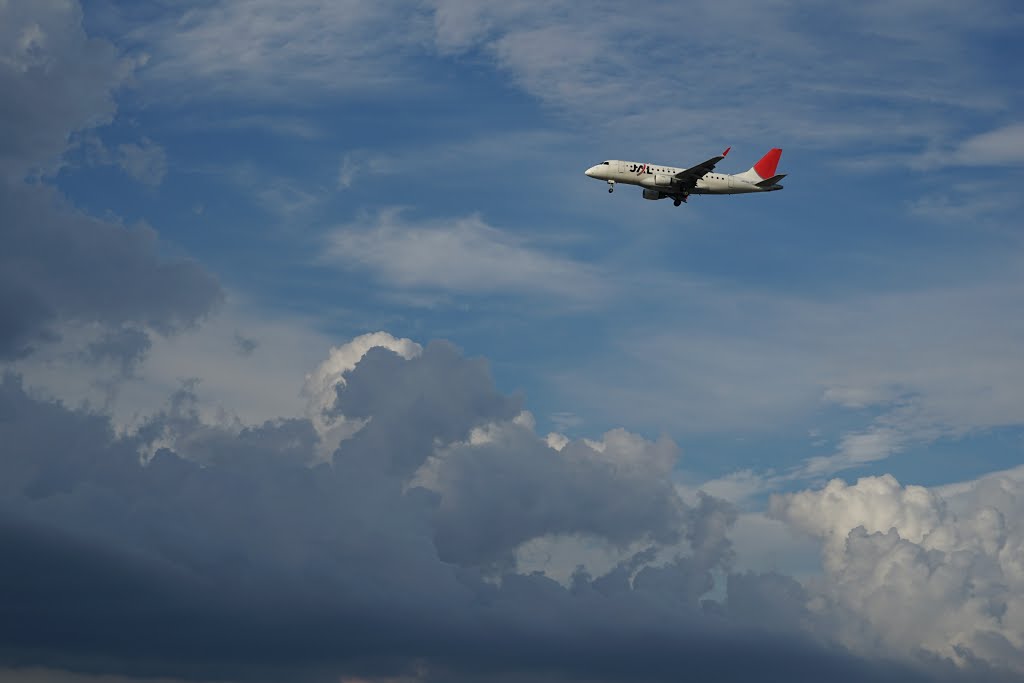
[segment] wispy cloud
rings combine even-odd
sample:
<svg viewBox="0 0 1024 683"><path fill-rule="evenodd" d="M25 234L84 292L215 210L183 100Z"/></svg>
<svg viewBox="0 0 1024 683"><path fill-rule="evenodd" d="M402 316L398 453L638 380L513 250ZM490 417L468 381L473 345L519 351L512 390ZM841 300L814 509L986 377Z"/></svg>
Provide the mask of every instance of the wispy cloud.
<svg viewBox="0 0 1024 683"><path fill-rule="evenodd" d="M678 316L638 328L624 328L618 336L616 354L595 359L595 364L562 372L556 385L577 404L611 419L692 433L735 431L757 434L785 428L824 410L840 410L863 423L843 428L832 450L796 467L787 477L812 478L883 460L914 446L945 438L956 438L1000 426L1024 426L1024 362L1019 350L1024 346L1024 323L1006 313L1024 306L1024 287L1014 258L1004 268L966 284L862 295L820 302L789 296L709 288L673 294Z"/></svg>
<svg viewBox="0 0 1024 683"><path fill-rule="evenodd" d="M1024 164L1024 123L1015 123L1010 125L971 137L964 141L958 148L955 156L958 163L966 165L1013 165L1018 166Z"/></svg>
<svg viewBox="0 0 1024 683"><path fill-rule="evenodd" d="M947 109L992 111L1002 106L999 94L977 75L985 68L965 46L1005 30L994 2L924 11L919 3L901 2L882 10L875 6L810 6L805 3L744 3L732 1L692 6L665 5L649 13L622 13L617 7L596 5L581 13L568 2L468 3L457 0L437 0L412 7L400 2L369 3L302 0L285 8L268 0L238 4L221 0L175 7L136 23L127 42L152 56L144 71L149 82L175 86L159 96L223 96L291 101L296 93L313 96L357 90L379 92L431 83L431 64L483 57L518 87L554 109L611 133L609 122L629 125L634 137L650 130L651 142L669 137L684 143L706 138L708 130L719 130L732 141L738 131L749 137L799 138L805 146L833 148L852 142L887 145L896 141L920 147L942 140L953 130ZM959 46L960 59L949 60L950 46ZM820 30L840 24L844 30Z"/></svg>
<svg viewBox="0 0 1024 683"><path fill-rule="evenodd" d="M696 137L695 130L743 131L750 136L798 137L804 146L832 148L852 142L924 144L950 132L949 119L936 116L936 107L995 110L1003 99L976 76L985 68L965 45L969 39L1006 30L994 19L997 2L979 8L948 5L938 12L913 2L893 3L883 11L873 6L810 6L805 3L717 3L694 6L662 6L656 12L623 14L616 8L596 6L581 14L564 3L517 3L515 10L501 10L491 3L436 2L435 39L442 52L480 51L524 90L548 104L594 126L629 124L634 137L650 130L659 137L685 141ZM949 46L959 46L961 58L951 63ZM843 30L817 30L839 24Z"/></svg>
<svg viewBox="0 0 1024 683"><path fill-rule="evenodd" d="M970 136L954 144L932 149L912 159L912 166L921 169L939 169L953 167L1020 166L1024 165L1024 123L1014 123L991 130Z"/></svg>
<svg viewBox="0 0 1024 683"><path fill-rule="evenodd" d="M423 289L471 296L489 294L518 294L532 296L551 296L581 304L594 304L611 293L597 268L543 250L533 245L528 239L490 226L476 215L444 221L433 220L421 222L408 221L399 209L387 209L365 222L341 226L328 235L326 260L348 268L362 269L373 273L384 286L397 289Z"/></svg>
<svg viewBox="0 0 1024 683"><path fill-rule="evenodd" d="M906 205L908 212L914 217L939 224L948 223L957 223L974 228L985 222L999 222L1005 225L1000 219L1008 218L1016 215L1022 205L1020 195L1016 188L1016 183L1002 178L993 178L986 182L958 183L955 192L931 193L910 201Z"/></svg>
<svg viewBox="0 0 1024 683"><path fill-rule="evenodd" d="M261 209L269 215L290 225L301 226L307 224L333 194L329 186L330 180L323 182L312 182L281 174L279 169L268 169L249 161L230 165L211 165L192 169L192 172L214 182L223 182L253 205Z"/></svg>
<svg viewBox="0 0 1024 683"><path fill-rule="evenodd" d="M298 92L338 93L358 89L375 89L392 86L407 79L408 69L397 68L428 25L418 12L399 2L365 3L352 0L341 2L306 0L285 5L267 0L258 0L242 3L219 1L176 4L138 21L127 34L127 42L152 56L144 72L150 83L174 84L174 90L150 91L154 97L238 96L277 100L291 97Z"/></svg>
<svg viewBox="0 0 1024 683"><path fill-rule="evenodd" d="M338 175L338 185L339 189L347 189L351 186L360 170L359 164L355 161L351 155L346 154L340 163Z"/></svg>
<svg viewBox="0 0 1024 683"><path fill-rule="evenodd" d="M143 138L139 143L126 143L118 146L117 162L120 167L134 179L146 185L157 186L162 183L167 171L167 159L165 149L160 145L155 143L147 138Z"/></svg>

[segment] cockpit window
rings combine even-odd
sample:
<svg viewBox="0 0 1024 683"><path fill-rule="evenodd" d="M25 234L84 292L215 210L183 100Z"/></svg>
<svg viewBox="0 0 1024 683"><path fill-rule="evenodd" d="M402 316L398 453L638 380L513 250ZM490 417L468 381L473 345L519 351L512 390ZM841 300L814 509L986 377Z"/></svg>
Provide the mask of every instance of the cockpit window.
<svg viewBox="0 0 1024 683"><path fill-rule="evenodd" d="M611 164L607 161L603 162L602 161L602 165L609 165Z"/></svg>

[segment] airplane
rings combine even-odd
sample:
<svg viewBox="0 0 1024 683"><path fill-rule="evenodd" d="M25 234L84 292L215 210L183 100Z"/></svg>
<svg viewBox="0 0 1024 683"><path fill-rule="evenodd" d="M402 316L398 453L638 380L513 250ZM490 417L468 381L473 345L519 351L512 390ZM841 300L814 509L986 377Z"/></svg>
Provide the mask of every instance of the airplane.
<svg viewBox="0 0 1024 683"><path fill-rule="evenodd" d="M681 168L618 160L605 161L586 170L585 176L607 181L609 193L613 192L617 182L643 187L643 198L650 200L672 198L676 207L687 200L691 194L739 194L782 190L783 186L778 184L787 174L775 175L782 150L774 147L748 170L740 174L730 175L713 173L715 166L727 156L731 146L719 155L690 168Z"/></svg>

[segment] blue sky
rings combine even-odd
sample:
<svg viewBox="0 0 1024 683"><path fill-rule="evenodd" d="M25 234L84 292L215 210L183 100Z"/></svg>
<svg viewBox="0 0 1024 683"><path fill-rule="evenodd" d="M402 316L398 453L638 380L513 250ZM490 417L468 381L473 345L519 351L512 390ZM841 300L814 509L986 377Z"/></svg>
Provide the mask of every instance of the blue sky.
<svg viewBox="0 0 1024 683"><path fill-rule="evenodd" d="M849 589L855 569L884 556L889 531L921 551L963 552L991 481L1006 492L1000 547L976 552L1009 560L1024 450L1024 235L1021 230L1024 128L1019 38L1024 15L1014 2L871 2L839 7L794 1L663 4L638 12L614 3L380 2L67 2L1 5L4 78L13 97L2 169L11 203L2 301L14 331L0 341L0 363L34 401L58 400L69 413L94 416L147 458L164 447L186 461L217 462L217 444L189 450L215 432L239 449L250 431L294 425L321 461L397 409L351 373L414 388L429 380L438 397L478 396L456 411L464 423L423 442L433 458L403 476L447 500L485 504L451 482L449 469L477 458L502 476L479 485L500 488L517 456L555 443L582 480L594 482L572 449L643 461L645 490L628 477L608 490L671 503L613 520L512 521L468 532L461 517L438 517L440 560L477 568L496 560L469 540L523 525L505 540L522 576L534 568L565 584L576 564L599 576L649 544L658 559L628 566L664 570L680 540L665 529L701 516L700 490L731 507L735 562L716 558L717 598L730 572L775 570L813 583L836 606L871 603ZM602 159L621 158L688 166L729 147L719 171L742 172L772 146L782 147L786 190L766 196L697 197L682 207L644 200L629 186L610 195L582 171ZM970 621L967 606L951 601L947 627L904 643L895 616L862 610L866 630L893 641L892 666L923 666L912 653L926 651L972 676L963 647L1009 676L1024 672L1024 634L1012 603L999 626ZM878 663L836 609L831 642L859 661ZM367 351L378 342L400 354L409 374L394 368ZM68 531L57 518L10 503L27 519ZM963 633L1000 633L1011 656L981 637L956 642ZM481 388L474 359L483 359L495 385ZM600 486L565 489L586 506ZM1003 565L1003 590L1015 594L1014 572ZM439 657L444 675L472 670ZM429 344L449 341L457 360ZM870 534L856 557L858 527ZM557 497L558 487L525 486ZM701 555L691 527L688 551ZM52 234L20 226L53 225Z"/></svg>
<svg viewBox="0 0 1024 683"><path fill-rule="evenodd" d="M994 302L985 288L1018 289L1020 231L1014 230L1021 144L1019 79L1000 57L1018 36L1010 6L963 12L905 5L822 12L799 5L684 7L645 20L597 4L581 16L569 6L512 9L458 4L416 8L396 23L393 8L237 9L215 5L143 11L100 2L86 7L85 26L144 63L118 96L112 124L88 132L115 157L125 144L159 159L134 177L124 162L100 168L86 159L63 168L54 181L80 208L152 225L169 245L197 258L268 317L302 312L319 332L339 341L379 329L423 341L441 337L491 361L500 387L523 392L543 428L556 428L551 415L573 413L573 437L621 426L706 444L689 466L703 475L744 468L787 467L834 450L843 435L868 430L900 398L943 401L1001 379L965 369L943 387L925 388L921 377L983 353L986 337L1014 360L1013 290ZM604 157L695 163L730 144L736 150L722 168L742 171L771 145L785 147L784 169L793 175L784 195L701 199L677 211L637 201L629 189L607 198L579 170ZM1012 427L1014 422L978 416L969 425L946 425L965 454L981 448L989 427ZM857 411L823 398L840 383L880 396ZM923 465L930 484L966 474L949 456ZM1002 452L967 474L1015 463L1021 451L995 442ZM890 463L878 463L850 474L885 473ZM759 444L765 439L781 442L767 455ZM892 366L918 362L902 376ZM750 450L734 446L742 433ZM848 30L826 28L841 19Z"/></svg>

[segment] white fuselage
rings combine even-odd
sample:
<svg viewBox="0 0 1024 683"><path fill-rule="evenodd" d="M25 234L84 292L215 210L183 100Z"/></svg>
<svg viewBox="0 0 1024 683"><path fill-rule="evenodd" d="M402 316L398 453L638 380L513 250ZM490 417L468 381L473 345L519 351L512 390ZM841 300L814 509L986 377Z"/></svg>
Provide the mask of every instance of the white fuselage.
<svg viewBox="0 0 1024 683"><path fill-rule="evenodd" d="M598 179L637 186L662 192L667 196L672 196L677 193L673 180L675 175L686 169L682 168L637 162L617 160L611 160L593 166L585 172L587 176ZM739 176L709 172L697 181L695 186L687 192L691 194L736 194L771 191L781 189L779 185L762 187Z"/></svg>

